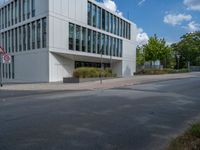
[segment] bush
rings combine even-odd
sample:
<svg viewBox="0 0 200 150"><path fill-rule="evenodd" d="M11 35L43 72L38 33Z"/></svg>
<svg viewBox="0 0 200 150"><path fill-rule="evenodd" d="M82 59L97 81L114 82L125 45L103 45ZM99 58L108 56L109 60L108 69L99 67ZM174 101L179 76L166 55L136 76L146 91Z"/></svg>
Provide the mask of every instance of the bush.
<svg viewBox="0 0 200 150"><path fill-rule="evenodd" d="M139 71L135 74L142 75L154 75L165 74L180 73L185 73L190 71L187 69L173 70L175 69L143 69Z"/></svg>
<svg viewBox="0 0 200 150"><path fill-rule="evenodd" d="M73 73L73 77L78 78L97 78L101 76L101 73L103 77L114 77L113 73L112 75L112 70L107 68L103 70L99 69L101 68L87 67L83 67L75 69Z"/></svg>

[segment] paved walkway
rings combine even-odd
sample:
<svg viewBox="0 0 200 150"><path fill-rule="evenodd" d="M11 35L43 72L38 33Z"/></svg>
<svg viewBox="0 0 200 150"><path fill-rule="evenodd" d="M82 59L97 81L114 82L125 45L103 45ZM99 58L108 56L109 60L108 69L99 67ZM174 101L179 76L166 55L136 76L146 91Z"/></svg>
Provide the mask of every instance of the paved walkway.
<svg viewBox="0 0 200 150"><path fill-rule="evenodd" d="M200 72L195 72L191 73L174 74L160 75L151 75L137 76L126 78L120 78L105 80L104 79L103 84L100 84L100 81L91 82L75 84L52 83L48 83L28 84L16 84L4 85L4 87L0 88L0 90L25 91L53 91L70 90L74 91L75 90L91 90L104 89L108 89L113 88L126 86L140 84L156 82L160 81L171 80L187 78L199 77L200 76Z"/></svg>

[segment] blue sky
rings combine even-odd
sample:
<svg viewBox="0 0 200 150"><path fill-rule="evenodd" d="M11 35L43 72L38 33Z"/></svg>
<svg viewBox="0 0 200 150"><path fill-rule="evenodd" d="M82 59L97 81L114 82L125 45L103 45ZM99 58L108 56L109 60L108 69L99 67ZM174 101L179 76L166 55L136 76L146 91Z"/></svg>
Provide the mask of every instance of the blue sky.
<svg viewBox="0 0 200 150"><path fill-rule="evenodd" d="M126 18L129 17L130 20L137 24L137 26L143 29L148 35L149 36L156 34L160 37L164 37L169 43L175 42L179 40L180 36L188 32L192 32L198 30L200 30L200 0L114 0L117 6L117 10L121 11ZM104 0L104 2L108 1L110 0Z"/></svg>

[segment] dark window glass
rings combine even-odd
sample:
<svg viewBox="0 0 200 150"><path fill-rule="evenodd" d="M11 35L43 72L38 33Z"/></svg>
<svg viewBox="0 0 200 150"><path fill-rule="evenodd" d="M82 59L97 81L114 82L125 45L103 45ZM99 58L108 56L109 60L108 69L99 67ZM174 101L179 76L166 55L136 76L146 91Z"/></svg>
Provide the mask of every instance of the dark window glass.
<svg viewBox="0 0 200 150"><path fill-rule="evenodd" d="M102 8L98 7L98 13L97 11L98 15L97 20L97 25L100 30L101 28L101 9Z"/></svg>
<svg viewBox="0 0 200 150"><path fill-rule="evenodd" d="M71 24L70 22L69 27L69 48L70 50L74 50L74 24Z"/></svg>
<svg viewBox="0 0 200 150"><path fill-rule="evenodd" d="M27 49L30 50L30 48L31 44L29 43L31 43L30 39L31 40L30 28L30 24L28 24L27 27Z"/></svg>
<svg viewBox="0 0 200 150"><path fill-rule="evenodd" d="M89 1L88 4L88 25L92 25L92 5Z"/></svg>
<svg viewBox="0 0 200 150"><path fill-rule="evenodd" d="M35 41L36 32L36 26L34 21L32 24L32 49L36 49L35 48L36 39Z"/></svg>
<svg viewBox="0 0 200 150"><path fill-rule="evenodd" d="M15 77L15 60L13 55L11 60L12 62L12 79L16 78Z"/></svg>
<svg viewBox="0 0 200 150"><path fill-rule="evenodd" d="M80 43L81 33L80 35L81 31L81 27L80 26L76 26L76 50L79 51L80 51Z"/></svg>
<svg viewBox="0 0 200 150"><path fill-rule="evenodd" d="M101 44L101 53L104 54L105 46L105 34L102 34L101 41L102 39Z"/></svg>
<svg viewBox="0 0 200 150"><path fill-rule="evenodd" d="M82 51L85 52L86 50L86 28L82 28Z"/></svg>
<svg viewBox="0 0 200 150"><path fill-rule="evenodd" d="M91 31L92 30L88 29L88 38L87 36L88 43L87 47L88 49L89 54L91 51Z"/></svg>
<svg viewBox="0 0 200 150"><path fill-rule="evenodd" d="M109 32L109 14L110 13L106 12L106 31Z"/></svg>
<svg viewBox="0 0 200 150"><path fill-rule="evenodd" d="M109 37L110 36L106 35L106 41L105 39L106 43L105 41L106 45L106 55L109 55Z"/></svg>
<svg viewBox="0 0 200 150"><path fill-rule="evenodd" d="M101 35L98 31L98 37L97 50L98 54L100 54L101 48Z"/></svg>
<svg viewBox="0 0 200 150"><path fill-rule="evenodd" d="M18 51L18 29L16 27L15 32L15 49L17 53Z"/></svg>
<svg viewBox="0 0 200 150"><path fill-rule="evenodd" d="M32 6L31 10L32 12L32 17L35 17L35 0L31 0Z"/></svg>
<svg viewBox="0 0 200 150"><path fill-rule="evenodd" d="M47 44L47 22L46 18L43 18L42 21L42 47L45 48L46 48Z"/></svg>
<svg viewBox="0 0 200 150"><path fill-rule="evenodd" d="M15 23L17 23L18 11L18 2L19 1L15 0Z"/></svg>
<svg viewBox="0 0 200 150"><path fill-rule="evenodd" d="M22 51L22 37L23 39L22 34L22 27L19 27L19 51Z"/></svg>
<svg viewBox="0 0 200 150"><path fill-rule="evenodd" d="M23 26L23 51L26 51L26 26Z"/></svg>
<svg viewBox="0 0 200 150"><path fill-rule="evenodd" d="M105 14L105 10L102 10L102 29L105 30L105 18L106 20Z"/></svg>
<svg viewBox="0 0 200 150"><path fill-rule="evenodd" d="M39 19L37 22L37 48L39 49L41 46L41 33L40 35L41 31L41 24Z"/></svg>
<svg viewBox="0 0 200 150"><path fill-rule="evenodd" d="M18 5L18 10L19 22L21 22L21 0L17 1L19 2Z"/></svg>
<svg viewBox="0 0 200 150"><path fill-rule="evenodd" d="M97 17L97 9L96 5L92 5L92 14L93 22L93 26L96 27Z"/></svg>
<svg viewBox="0 0 200 150"><path fill-rule="evenodd" d="M110 37L110 53L111 57L113 54L113 39L114 38Z"/></svg>
<svg viewBox="0 0 200 150"><path fill-rule="evenodd" d="M96 36L96 31L93 31L93 53L96 53L96 47L97 43Z"/></svg>
<svg viewBox="0 0 200 150"><path fill-rule="evenodd" d="M27 0L27 19L31 18L30 17L30 0Z"/></svg>

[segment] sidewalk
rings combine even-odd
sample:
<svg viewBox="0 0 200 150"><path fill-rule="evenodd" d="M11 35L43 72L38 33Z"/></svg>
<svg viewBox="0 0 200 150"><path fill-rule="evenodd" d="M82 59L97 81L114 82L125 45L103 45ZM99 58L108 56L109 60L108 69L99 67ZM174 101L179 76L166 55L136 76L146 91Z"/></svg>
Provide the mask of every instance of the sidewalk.
<svg viewBox="0 0 200 150"><path fill-rule="evenodd" d="M180 79L196 77L200 77L200 72L194 72L192 73L173 74L161 75L153 75L137 76L126 78L120 78L105 80L104 79L103 84L100 84L100 81L91 82L75 84L52 83L48 83L28 84L18 84L4 85L4 87L0 88L0 90L20 91L62 91L66 90L68 91L90 90L105 89L109 89L113 88L126 86L140 84L155 82L162 81Z"/></svg>

